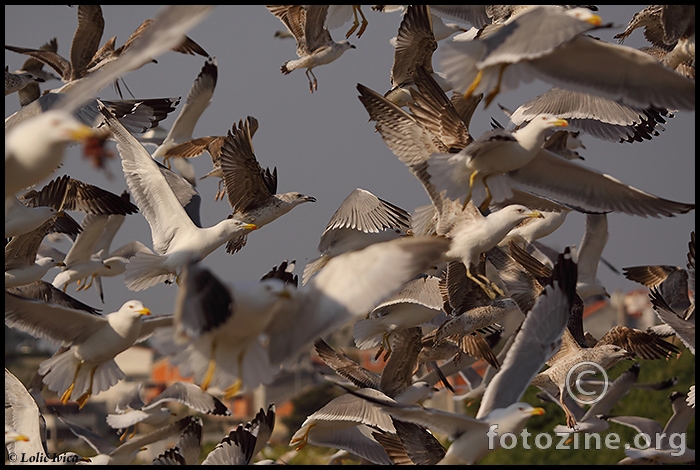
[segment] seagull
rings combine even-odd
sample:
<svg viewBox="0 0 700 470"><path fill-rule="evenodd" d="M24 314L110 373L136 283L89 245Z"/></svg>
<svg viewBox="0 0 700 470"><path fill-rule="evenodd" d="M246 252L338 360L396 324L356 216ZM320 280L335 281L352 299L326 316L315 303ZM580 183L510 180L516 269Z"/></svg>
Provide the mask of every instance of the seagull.
<svg viewBox="0 0 700 470"><path fill-rule="evenodd" d="M257 229L254 224L244 222L233 217L220 222L212 227L202 228L196 226L186 213L156 162L140 142L122 126L116 118L103 107L102 111L117 143L127 184L137 206L151 227L154 255L141 251L130 259L125 274L126 285L131 290L143 290L173 277L178 278L184 265L193 259L201 260L223 244L243 232Z"/></svg>
<svg viewBox="0 0 700 470"><path fill-rule="evenodd" d="M526 82L538 78L558 87L594 94L644 108L651 106L662 108L693 111L695 103L695 81L677 73L650 55L631 47L607 43L584 34L594 29L612 26L602 24L601 18L584 8L565 10L551 6L538 6L513 17L493 33L480 40L448 43L442 50L440 63L447 79L453 84L454 89L467 95L486 92L485 107L500 92L514 89L521 81ZM529 40L536 31L548 31L537 37L537 41Z"/></svg>
<svg viewBox="0 0 700 470"><path fill-rule="evenodd" d="M47 221L35 230L12 238L5 246L5 288L16 287L32 283L43 278L52 267L64 267L65 263L61 260L57 260L51 257L38 257L39 248L43 239L51 232L55 230L56 221L52 219Z"/></svg>
<svg viewBox="0 0 700 470"><path fill-rule="evenodd" d="M67 452L59 454L48 454L46 450L46 423L37 403L25 386L11 371L5 368L5 400L6 442L7 440L7 427L10 426L25 439L15 439L6 443L6 448L10 455L17 455L36 456L38 462L54 462L58 464L71 465L79 461L86 462L91 460L72 452Z"/></svg>
<svg viewBox="0 0 700 470"><path fill-rule="evenodd" d="M641 284L650 289L656 287L656 294L660 295L671 310L681 317L687 319L694 314L695 270L695 232L691 231L687 257L688 261L685 268L679 266L665 265L642 265L623 268L623 275L628 279Z"/></svg>
<svg viewBox="0 0 700 470"><path fill-rule="evenodd" d="M277 171L263 170L254 154L250 123L256 120L250 117L245 120L239 120L238 125L234 124L221 148L220 163L229 203L232 209L233 218L255 225L259 229L287 213L300 204L307 202L316 202L316 198L295 191L283 193L277 193ZM247 243L247 232L227 240L226 251L231 254L240 250Z"/></svg>
<svg viewBox="0 0 700 470"><path fill-rule="evenodd" d="M437 409L402 404L366 395L366 389L354 391L346 387L347 392L360 396L378 406L395 418L425 426L432 431L446 434L452 442L439 464L474 464L499 445L499 439L494 439L493 446L489 445L488 433L520 432L530 417L543 414L544 410L519 401L535 375L546 361L556 350L561 341L561 336L566 326L575 290L576 268L570 256L562 254L557 263L551 284L547 286L531 312L527 315L501 368L487 387L475 418L459 413L451 413Z"/></svg>
<svg viewBox="0 0 700 470"><path fill-rule="evenodd" d="M115 356L151 335L156 327L167 326L172 323L172 316L158 316L149 321L142 321L143 316L151 314L138 299L125 302L118 311L102 316L93 315L84 311L24 298L5 292L6 325L61 345L67 346L66 351L42 362L39 366L39 372L48 388L58 393L64 405L76 394L80 409L86 404L89 397L110 388L123 378L124 374L114 360Z"/></svg>
<svg viewBox="0 0 700 470"><path fill-rule="evenodd" d="M187 430L191 423L202 419L195 416L187 416L144 435L115 446L98 434L59 415L58 419L76 436L84 441L98 453L90 458L90 465L129 465L136 459L138 453L146 449L146 446L182 433Z"/></svg>
<svg viewBox="0 0 700 470"><path fill-rule="evenodd" d="M664 426L652 419L635 416L602 416L608 421L629 427L640 433L648 436L648 447L644 449L630 447L625 449L626 458L622 460L621 464L674 464L690 463L695 461L695 450L684 447L688 424L695 418L695 410L687 404L685 394L676 391L669 394L673 413ZM677 442L676 437L683 439L681 443Z"/></svg>
<svg viewBox="0 0 700 470"><path fill-rule="evenodd" d="M373 243L394 239L409 234L411 222L411 216L407 211L377 196L368 190L361 188L356 188L344 200L331 217L322 234L317 249L321 255L309 261L304 268L302 276L302 284L304 284L333 257L345 252L364 248Z"/></svg>
<svg viewBox="0 0 700 470"><path fill-rule="evenodd" d="M298 59L286 61L281 67L281 72L286 75L297 69L306 68L306 75L309 82L309 89L312 94L317 89L317 80L313 72L313 68L333 62L338 59L345 51L356 48L346 40L335 42L332 38L328 29L325 24L330 5L266 5L267 9L285 25L295 38Z"/></svg>
<svg viewBox="0 0 700 470"><path fill-rule="evenodd" d="M487 196L477 204L484 213L493 199L486 179L495 175L515 170L529 163L534 158L545 142L546 132L550 129L569 126L567 121L550 114L539 114L526 125L513 132L502 129L493 129L485 133L455 154L449 153L435 153L427 161L427 171L437 188L448 188L447 197L463 199L465 204L471 200L473 191L477 184L483 186ZM461 191L451 191L455 184L463 184L468 189Z"/></svg>
<svg viewBox="0 0 700 470"><path fill-rule="evenodd" d="M660 125L666 123L665 118L673 118L673 113L667 109L654 107L640 108L594 94L555 87L519 106L509 117L514 126L521 126L539 114L548 112L568 121L570 131L579 131L605 141L623 143L643 142L659 135L664 128Z"/></svg>
<svg viewBox="0 0 700 470"><path fill-rule="evenodd" d="M408 282L395 294L379 304L365 318L357 320L353 326L353 336L355 346L360 349L367 349L381 345L384 350L391 352L390 339L395 332L427 323L442 311L443 302L440 294L439 277L424 273L415 279Z"/></svg>
<svg viewBox="0 0 700 470"><path fill-rule="evenodd" d="M565 398L568 409L576 416L577 424L576 432L583 433L601 433L607 430L609 426L608 422L599 415L608 415L613 408L623 397L627 395L634 385L638 378L640 370L639 363L635 363L607 386L604 397L594 403L586 410L582 409L576 402L569 397ZM560 435L570 434L573 431L568 427L564 425L556 425L553 430L555 434ZM545 392L550 400L558 404L558 400ZM583 390L588 390L584 385Z"/></svg>
<svg viewBox="0 0 700 470"><path fill-rule="evenodd" d="M25 61L19 71L29 73L36 77L40 78L45 82L51 80L60 80L60 77L51 72L43 69L44 63L29 56ZM18 95L20 106L26 106L40 97L41 93L39 85L40 81L33 81L24 86L22 89L18 90ZM38 48L42 50L57 52L58 47L56 38L55 37Z"/></svg>
<svg viewBox="0 0 700 470"><path fill-rule="evenodd" d="M185 31L197 24L214 8L206 5L192 5L190 6L166 6L159 11L152 27L148 28L138 41L117 59L106 65L99 74L91 74L78 82L67 92L63 94L60 104L49 111L25 120L6 133L5 148L6 198L41 181L52 173L61 163L68 142L81 141L93 135L92 129L74 118L73 112L95 97L98 91L118 77L140 66L149 60L179 43Z"/></svg>
<svg viewBox="0 0 700 470"><path fill-rule="evenodd" d="M195 382L206 390L211 383L226 391L226 396L232 396L243 387L249 389L271 381L281 365L292 363L312 341L341 327L363 315L437 260L445 252L447 241L433 237L407 237L374 244L362 250L345 253L334 258L305 285L300 287L273 277L258 281L237 281L227 286L208 270L194 262L186 267L176 303L174 331L162 331L152 341L160 352L169 356L184 375L194 375ZM261 333L267 337L262 341Z"/></svg>
<svg viewBox="0 0 700 470"><path fill-rule="evenodd" d="M46 80L35 76L28 72L10 72L7 65L5 68L5 96L18 92L31 83L42 83Z"/></svg>
<svg viewBox="0 0 700 470"><path fill-rule="evenodd" d="M644 27L644 37L652 44L653 50L662 51L660 59L664 64L680 73L684 74L683 69L687 63L692 70L692 76L686 75L694 79L695 59L695 5L649 5L634 15L623 32L613 36L621 44L636 28Z"/></svg>
<svg viewBox="0 0 700 470"><path fill-rule="evenodd" d="M170 167L170 161L173 157L176 169L191 183L195 186L194 171L186 160L180 159L179 151L170 152L173 148L185 142L192 141L194 128L202 114L210 104L216 85L218 77L218 65L215 57L208 57L194 82L188 94L184 105L172 126L161 143L152 154L153 158L164 157L163 163ZM183 155L188 158L195 155ZM210 152L213 160L215 154Z"/></svg>
<svg viewBox="0 0 700 470"><path fill-rule="evenodd" d="M432 60L433 54L438 46L437 41L433 33L432 17L429 5L409 5L401 21L396 39L393 64L391 70L391 89L384 94L385 98L402 107L408 104L412 99L407 87L413 86L413 77L416 66L420 65L434 78L444 92L449 91L451 86L443 77L433 71Z"/></svg>
<svg viewBox="0 0 700 470"><path fill-rule="evenodd" d="M231 416L231 411L217 397L201 389L198 385L184 382L175 382L147 403L143 402L140 395L142 384L137 385L132 391L124 396L117 405L115 412L107 415L106 421L110 427L124 431L133 426L142 423L158 426L164 423L174 414L166 405L171 402L180 403L185 405L192 410L205 414L219 416ZM121 440L128 434L123 432Z"/></svg>
<svg viewBox="0 0 700 470"><path fill-rule="evenodd" d="M289 446L296 446L297 452L308 444L345 450L377 465L390 465L391 461L381 445L372 436L372 431L377 429L391 433L395 433L392 417L385 413L380 408L369 402L368 397L392 403L397 403L380 391L372 388L363 388L353 393L346 393L335 398L306 418L299 429L292 436Z"/></svg>
<svg viewBox="0 0 700 470"><path fill-rule="evenodd" d="M635 353L629 351L615 344L602 344L587 348L581 347L573 338L569 332L565 331L562 337L562 343L560 349L547 363L550 367L533 377L532 384L544 390L559 394L559 402L566 415L566 424L568 428L576 430L577 423L576 418L563 401L580 375L585 373L592 374L599 372L598 366L605 370L607 370L622 360L634 357ZM577 374L570 373L573 367Z"/></svg>
<svg viewBox="0 0 700 470"><path fill-rule="evenodd" d="M82 230L75 239L72 246L63 260L63 270L53 278L52 284L64 292L70 284L95 276L101 268L111 269L113 265L117 268L117 264L121 263L119 259L105 260L93 257L97 243L102 235L109 219L108 215L97 215L87 214L84 218L81 226Z"/></svg>

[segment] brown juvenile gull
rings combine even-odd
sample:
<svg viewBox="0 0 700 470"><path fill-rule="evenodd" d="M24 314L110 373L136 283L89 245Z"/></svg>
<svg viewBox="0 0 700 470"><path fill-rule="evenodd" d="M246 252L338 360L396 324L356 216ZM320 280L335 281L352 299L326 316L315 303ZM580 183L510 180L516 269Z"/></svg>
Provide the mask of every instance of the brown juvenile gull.
<svg viewBox="0 0 700 470"><path fill-rule="evenodd" d="M325 24L330 5L266 5L267 9L285 25L295 38L296 42L296 53L299 58L285 62L281 67L281 72L286 75L297 69L305 68L310 92L317 90L317 80L313 72L313 68L333 62L341 56L345 51L356 47L345 40L337 42L333 40L328 29Z"/></svg>
<svg viewBox="0 0 700 470"><path fill-rule="evenodd" d="M10 72L7 65L5 68L5 96L18 92L31 83L41 83L45 81L44 79L35 76L28 72Z"/></svg>
<svg viewBox="0 0 700 470"><path fill-rule="evenodd" d="M201 260L219 247L243 232L258 228L253 224L244 222L233 217L226 219L211 227L199 228L188 216L157 163L139 141L122 126L120 122L103 106L102 112L117 144L126 181L135 202L151 227L154 255L141 251L130 259L125 274L125 283L130 290L142 290L175 277L176 281L185 265L193 260Z"/></svg>
<svg viewBox="0 0 700 470"><path fill-rule="evenodd" d="M605 370L610 368L622 360L634 357L635 353L626 350L614 344L603 344L587 348L580 347L568 331L563 331L561 348L547 363L549 367L534 377L532 384L542 389L558 394L560 404L566 415L566 427L576 430L577 423L576 418L566 405L564 399L573 388L578 377L585 371L589 374L594 374L600 371L597 366ZM568 373L575 367L576 374Z"/></svg>
<svg viewBox="0 0 700 470"><path fill-rule="evenodd" d="M375 195L370 191L360 188L355 188L344 200L331 217L322 234L317 249L321 255L309 261L304 268L302 276L302 284L304 284L331 259L339 254L349 251L361 249L373 243L389 240L407 235L411 225L411 215L403 209Z"/></svg>
<svg viewBox="0 0 700 470"><path fill-rule="evenodd" d="M46 81L53 80L60 80L60 77L49 71L44 69L44 63L28 56L19 71L27 72ZM33 81L29 83L17 92L19 100L20 106L24 107L37 99L41 96L40 82ZM44 50L56 52L58 47L56 37L40 46L40 50Z"/></svg>
<svg viewBox="0 0 700 470"><path fill-rule="evenodd" d="M413 84L414 72L417 66L422 66L436 81L445 92L452 87L447 81L433 70L432 61L433 54L438 45L433 32L432 18L429 5L409 5L401 21L396 39L393 62L391 70L391 89L385 93L385 97L399 106L404 106L413 100L408 90Z"/></svg>
<svg viewBox="0 0 700 470"><path fill-rule="evenodd" d="M277 170L262 169L253 150L251 123L255 118L249 118L245 120L239 120L238 125L234 124L221 148L220 161L227 197L232 210L232 217L247 223L253 224L259 229L287 213L300 204L307 202L315 202L317 198L294 191L283 193L277 193ZM247 243L247 233L242 233L226 242L226 251L232 254L240 250Z"/></svg>

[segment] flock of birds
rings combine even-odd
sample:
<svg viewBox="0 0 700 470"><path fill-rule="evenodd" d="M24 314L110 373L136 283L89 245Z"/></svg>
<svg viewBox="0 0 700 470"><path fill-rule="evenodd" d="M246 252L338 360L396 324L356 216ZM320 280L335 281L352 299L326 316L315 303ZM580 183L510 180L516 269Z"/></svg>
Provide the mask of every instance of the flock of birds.
<svg viewBox="0 0 700 470"><path fill-rule="evenodd" d="M607 370L625 359L671 360L685 348L694 355L695 235L690 232L686 267L640 265L625 268L625 277L646 286L660 324L644 331L619 324L598 340L583 329L585 303L610 296L595 274L608 236L607 213L659 218L684 215L696 205L657 196L579 163L582 135L611 141L611 145L654 139L674 112L694 110L694 6L651 6L637 13L612 44L593 37L598 29L611 28L592 6L403 6L396 37L390 89L374 90L358 82L357 95L380 138L424 189L430 204L409 211L360 187L352 191L337 208L320 237L317 256L294 275L296 262L288 258L261 276L225 281L201 261L213 255L236 256L258 232L316 197L298 192L278 192L278 172L259 163L252 143L260 124L254 116L238 119L225 134L195 137L195 125L211 102L218 79L218 63L188 31L217 11L213 6L167 6L145 22L118 48L114 37L101 44L105 22L100 5L81 5L68 59L58 53L55 39L37 49L7 43L5 49L27 57L21 69L6 72L6 100L18 95L22 109L6 117L6 327L56 344L56 354L40 363L33 384L24 384L6 367L6 445L9 455L46 455L41 392L44 387L64 404L77 401L79 408L126 377L114 357L136 344L146 342L194 383L176 383L145 405L137 387L106 420L125 440L117 447L62 416L61 421L96 450L97 456L62 455L64 463L131 464L144 446L166 439L179 440L153 464L197 464L203 420L194 415L174 421L165 402L180 402L199 414L230 415L225 401L273 381L282 369L292 370L302 357L315 352L339 377L327 377L347 392L319 409L294 434L289 445L331 447L374 464L472 464L490 452L486 431L496 423L500 433L517 433L544 410L520 400L531 384L564 409L563 432L602 432L613 422L635 426L633 417L609 417L610 409L635 385L639 363L615 380L605 399L585 410L572 401L569 369L584 361ZM305 69L310 94L320 94L315 69L340 60L370 25L360 6L266 5L296 43L296 58L279 65L282 75ZM136 70L170 51L206 58L186 98L100 99L100 90ZM275 403L227 434L201 464L246 464L254 461L273 433ZM62 173L67 147L78 141L99 169L103 169L115 142L126 188L120 195ZM472 115L500 95L536 78L551 84L552 89L514 110L503 109L509 120L478 136L469 132ZM449 376L471 377L470 398L482 400L475 417L420 406L440 384L450 389ZM207 177L220 178L215 201L228 200L230 216L213 224L204 223L199 210L212 203L201 199L191 159L207 153L212 161ZM71 283L83 291L95 285L104 304L103 278L121 276L133 296L112 313L102 312L66 292ZM386 363L380 376L367 370L325 341L349 327L357 349L378 348ZM557 230L571 211L585 214L587 228L579 246L557 252L538 240ZM626 463L694 463L694 449L677 456L667 442L658 449L627 449ZM164 284L176 293L173 313L153 315L138 293ZM112 242L127 216L147 221L152 236L113 249ZM672 394L673 412L683 416L666 429L683 432L694 415L694 388ZM641 51L621 43L639 27L651 46ZM135 438L132 428L143 421L161 428ZM353 18L345 39L336 42L330 33ZM71 249L63 254L50 241L70 237ZM489 364L483 378L475 372L478 359ZM178 116L167 132L159 124L171 115ZM448 436L447 449L434 435Z"/></svg>

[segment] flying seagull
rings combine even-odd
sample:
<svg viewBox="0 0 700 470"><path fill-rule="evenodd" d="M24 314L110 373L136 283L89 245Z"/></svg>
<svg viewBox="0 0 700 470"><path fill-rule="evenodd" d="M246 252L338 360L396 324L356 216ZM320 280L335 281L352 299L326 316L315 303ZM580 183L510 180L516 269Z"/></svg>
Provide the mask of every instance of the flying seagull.
<svg viewBox="0 0 700 470"><path fill-rule="evenodd" d="M267 9L285 25L295 38L296 42L296 51L298 59L286 61L281 67L281 72L286 75L297 69L305 68L310 92L317 90L317 80L313 72L313 68L330 63L336 60L347 50L356 48L346 40L335 42L332 38L328 29L325 24L330 5L266 5Z"/></svg>
<svg viewBox="0 0 700 470"><path fill-rule="evenodd" d="M307 202L316 202L316 198L295 191L283 193L277 193L277 174L276 167L271 173L269 169L262 170L253 149L251 123L256 121L253 117L234 124L221 148L220 161L225 187L233 217L246 223L253 224L259 229L287 213L300 204ZM242 233L226 242L226 251L232 254L240 250L247 243L247 233Z"/></svg>
<svg viewBox="0 0 700 470"><path fill-rule="evenodd" d="M182 267L193 260L201 260L222 245L240 234L258 228L253 224L244 222L233 217L226 219L211 227L201 228L195 225L185 211L157 163L139 141L122 126L120 122L103 106L102 111L116 141L121 158L125 178L135 202L151 227L154 254L141 251L131 258L125 273L125 283L130 290L142 290L170 279L180 277Z"/></svg>

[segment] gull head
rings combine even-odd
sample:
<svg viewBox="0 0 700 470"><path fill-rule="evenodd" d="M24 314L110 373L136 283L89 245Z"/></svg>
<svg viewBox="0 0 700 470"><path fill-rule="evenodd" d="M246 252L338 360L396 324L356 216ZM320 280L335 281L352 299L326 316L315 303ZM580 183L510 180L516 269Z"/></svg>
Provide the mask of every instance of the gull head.
<svg viewBox="0 0 700 470"><path fill-rule="evenodd" d="M612 344L606 344L595 347L595 349L599 349L602 355L601 366L606 369L616 364L620 361L626 359L631 359L635 357L636 353L627 350L619 346Z"/></svg>
<svg viewBox="0 0 700 470"><path fill-rule="evenodd" d="M527 403L523 402L516 402L505 408L495 409L483 419L492 424L499 424L499 433L508 432L520 432L527 421L530 417L543 415L546 411L540 407L534 407Z"/></svg>
<svg viewBox="0 0 700 470"><path fill-rule="evenodd" d="M603 22L601 17L598 15L593 13L590 9L581 7L579 8L574 8L566 11L566 14L570 15L579 20L590 24L596 27L602 25Z"/></svg>
<svg viewBox="0 0 700 470"><path fill-rule="evenodd" d="M150 310L143 305L141 301L135 300L130 300L123 304L117 313L134 318L139 318L143 316L147 316L151 315Z"/></svg>

